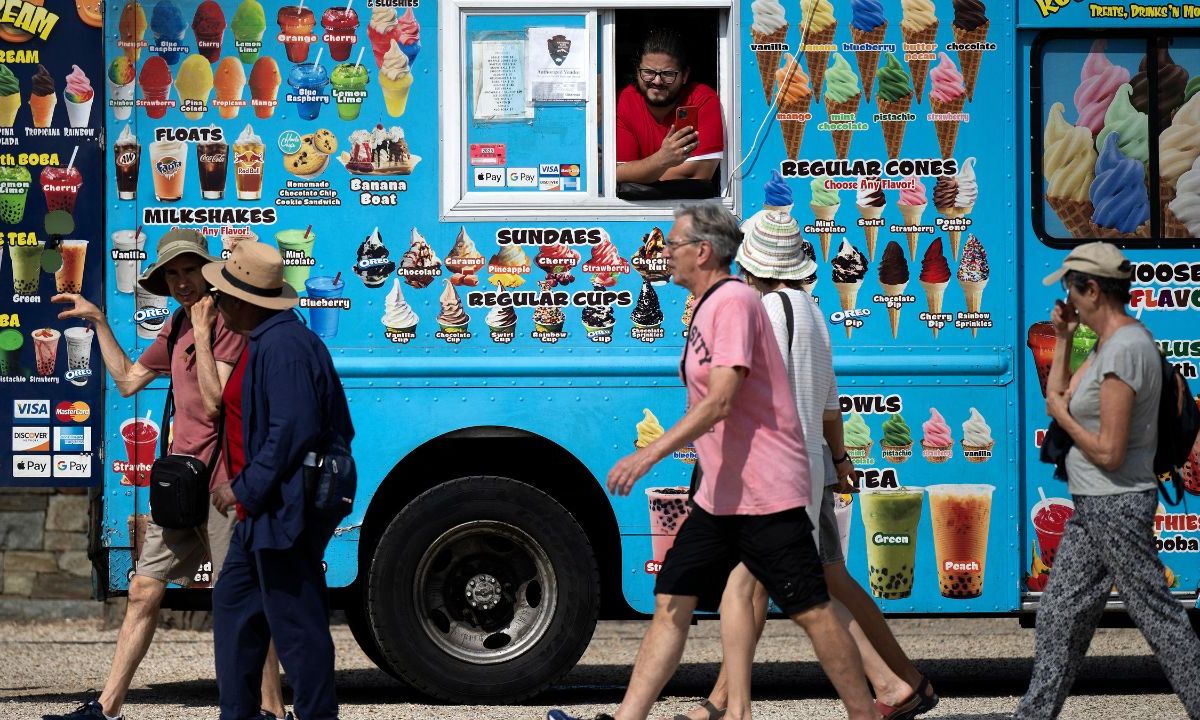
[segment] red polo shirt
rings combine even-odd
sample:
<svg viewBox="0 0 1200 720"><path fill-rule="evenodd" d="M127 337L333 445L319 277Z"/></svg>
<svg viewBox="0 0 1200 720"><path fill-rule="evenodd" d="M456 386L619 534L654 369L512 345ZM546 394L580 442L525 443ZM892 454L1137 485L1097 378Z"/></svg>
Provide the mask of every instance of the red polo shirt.
<svg viewBox="0 0 1200 720"><path fill-rule="evenodd" d="M632 84L624 88L619 95L617 105L617 127L616 138L618 163L630 162L646 158L658 151L674 123L674 112L670 113L661 123L654 117L636 85ZM700 83L687 83L680 92L678 106L698 106L697 127L699 145L688 160L722 158L724 146L723 125L719 97L711 87Z"/></svg>

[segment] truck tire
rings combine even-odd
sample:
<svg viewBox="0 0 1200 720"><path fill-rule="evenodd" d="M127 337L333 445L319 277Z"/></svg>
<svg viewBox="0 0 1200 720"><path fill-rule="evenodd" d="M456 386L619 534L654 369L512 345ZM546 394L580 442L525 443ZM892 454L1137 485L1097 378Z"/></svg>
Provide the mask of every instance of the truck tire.
<svg viewBox="0 0 1200 720"><path fill-rule="evenodd" d="M539 693L571 669L588 646L596 624L600 599L599 570L588 539L574 518L550 496L529 485L507 478L485 476L461 478L436 486L413 500L393 519L379 541L368 572L367 609L372 633L388 668L422 693L447 702L478 704L516 703Z"/></svg>

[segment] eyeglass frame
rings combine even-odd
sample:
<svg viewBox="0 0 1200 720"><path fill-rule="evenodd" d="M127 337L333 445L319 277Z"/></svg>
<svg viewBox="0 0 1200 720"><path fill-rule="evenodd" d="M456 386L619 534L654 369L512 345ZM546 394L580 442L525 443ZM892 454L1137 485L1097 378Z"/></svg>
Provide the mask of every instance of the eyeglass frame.
<svg viewBox="0 0 1200 720"><path fill-rule="evenodd" d="M655 70L650 68L638 67L637 71L642 82L648 84L653 82L657 79L661 79L664 85L671 86L676 83L683 71L679 70ZM646 76L648 72L650 76L648 80ZM667 75L672 75L669 80Z"/></svg>
<svg viewBox="0 0 1200 720"><path fill-rule="evenodd" d="M672 241L666 240L664 242L664 246L674 251L683 246L688 245L709 242L708 240L694 240Z"/></svg>

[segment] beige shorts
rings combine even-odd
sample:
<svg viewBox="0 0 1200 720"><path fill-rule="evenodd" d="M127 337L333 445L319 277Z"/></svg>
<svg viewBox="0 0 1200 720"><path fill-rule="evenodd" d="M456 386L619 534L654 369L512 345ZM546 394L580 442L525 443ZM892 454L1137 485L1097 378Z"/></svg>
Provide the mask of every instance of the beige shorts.
<svg viewBox="0 0 1200 720"><path fill-rule="evenodd" d="M226 557L236 521L236 513L230 511L226 517L210 504L207 525L185 530L162 528L151 521L147 523L144 543L139 558L135 564L135 574L165 582L172 582L187 586L193 583L196 574L207 560L212 559L212 575L209 581L214 585Z"/></svg>

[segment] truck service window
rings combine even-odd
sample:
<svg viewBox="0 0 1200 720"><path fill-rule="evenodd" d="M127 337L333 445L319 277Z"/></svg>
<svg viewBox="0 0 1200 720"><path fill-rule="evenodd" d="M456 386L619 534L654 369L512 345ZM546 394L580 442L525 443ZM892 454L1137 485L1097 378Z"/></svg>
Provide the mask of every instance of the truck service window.
<svg viewBox="0 0 1200 720"><path fill-rule="evenodd" d="M1033 141L1040 144L1041 167L1033 167L1035 228L1044 242L1058 246L1103 239L1128 247L1155 245L1194 245L1194 238L1200 237L1200 169L1192 171L1200 152L1195 140L1196 124L1200 122L1200 100L1194 101L1196 83L1187 94L1189 78L1200 72L1200 42L1197 38L1125 33L1108 36L1053 36L1033 48Z"/></svg>

